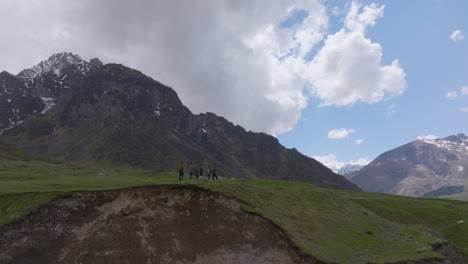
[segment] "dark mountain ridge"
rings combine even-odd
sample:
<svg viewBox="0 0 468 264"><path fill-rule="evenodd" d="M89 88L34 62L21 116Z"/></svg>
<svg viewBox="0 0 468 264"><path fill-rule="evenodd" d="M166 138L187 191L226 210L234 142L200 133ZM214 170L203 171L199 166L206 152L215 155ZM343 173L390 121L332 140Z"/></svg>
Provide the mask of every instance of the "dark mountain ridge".
<svg viewBox="0 0 468 264"><path fill-rule="evenodd" d="M42 73L35 77L32 82L28 79L30 95L34 99L42 91L47 91L54 101L55 106L44 112L45 104L21 123L5 131L2 135L20 149L37 154L77 161L96 162L113 165L128 165L139 168L152 169L159 171L174 171L177 162L193 162L197 165L217 167L223 176L241 178L265 178L309 182L322 187L358 190L356 186L316 161L301 154L294 149L285 149L274 137L261 133L248 132L223 118L211 113L195 115L181 103L175 91L137 71L118 64L103 64L95 62L80 62Z"/></svg>

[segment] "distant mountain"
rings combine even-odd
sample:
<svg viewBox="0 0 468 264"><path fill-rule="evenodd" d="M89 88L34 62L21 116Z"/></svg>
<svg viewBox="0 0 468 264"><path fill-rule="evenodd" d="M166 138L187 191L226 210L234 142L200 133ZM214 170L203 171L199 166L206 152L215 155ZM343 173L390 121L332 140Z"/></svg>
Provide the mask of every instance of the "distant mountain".
<svg viewBox="0 0 468 264"><path fill-rule="evenodd" d="M261 133L248 132L223 118L211 113L195 115L181 103L175 91L135 70L116 64L103 65L97 60L86 62L74 54L65 53L54 55L48 60L31 69L23 71L17 76L6 74L13 86L8 86L8 90L20 90L18 97L36 101L38 106L9 124L2 136L19 148L33 153L68 160L103 163L113 165L126 165L159 171L174 171L177 163L182 162L216 166L222 176L241 178L265 178L309 182L321 187L359 190L356 186L316 161L303 155L294 149L286 149L274 137Z"/></svg>
<svg viewBox="0 0 468 264"><path fill-rule="evenodd" d="M346 164L344 165L336 171L335 172L341 175L345 176L350 174L363 168L366 165L352 164Z"/></svg>
<svg viewBox="0 0 468 264"><path fill-rule="evenodd" d="M468 137L463 134L457 134L441 139L430 139L426 138L417 140L387 152L379 156L368 165L360 170L349 175L348 179L355 183L365 191L388 193L411 196L421 196L444 187L468 185ZM448 193L453 194L453 190L460 190L460 188L446 188L439 192L434 193Z"/></svg>

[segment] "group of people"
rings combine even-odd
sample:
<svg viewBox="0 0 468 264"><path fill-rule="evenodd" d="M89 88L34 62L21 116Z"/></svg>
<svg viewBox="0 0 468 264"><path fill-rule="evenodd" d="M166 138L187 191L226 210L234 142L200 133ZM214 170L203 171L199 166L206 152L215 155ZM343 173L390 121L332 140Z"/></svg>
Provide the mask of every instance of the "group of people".
<svg viewBox="0 0 468 264"><path fill-rule="evenodd" d="M204 170L202 166L198 168L194 166L194 165L192 161L189 166L189 178L191 181L194 175L197 180L201 176L203 176ZM208 179L212 178L214 180L218 180L218 178L216 168L210 169L209 165L206 170L206 174ZM182 161L177 167L177 168L179 175L179 181L183 181L184 175L184 167Z"/></svg>

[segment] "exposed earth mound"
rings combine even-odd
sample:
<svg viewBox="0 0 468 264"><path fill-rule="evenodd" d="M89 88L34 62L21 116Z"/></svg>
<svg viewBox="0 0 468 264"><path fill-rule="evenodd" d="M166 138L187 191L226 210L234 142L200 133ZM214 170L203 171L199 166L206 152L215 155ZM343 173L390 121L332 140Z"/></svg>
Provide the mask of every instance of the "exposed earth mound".
<svg viewBox="0 0 468 264"><path fill-rule="evenodd" d="M301 257L280 229L268 221L257 215L247 213L241 209L242 204L236 200L195 187L165 185L157 187L144 187L118 190L91 192L76 192L70 195L56 199L20 221L0 227L0 263L225 263L322 263Z"/></svg>
<svg viewBox="0 0 468 264"><path fill-rule="evenodd" d="M59 197L40 207L34 212L20 220L0 227L0 264L33 263L199 263L226 263L276 263L280 264L297 263L327 263L302 253L278 226L261 216L243 210L243 203L236 199L193 185L159 185L115 190L97 191L80 191ZM423 248L422 251L433 250L445 256L446 259L434 258L416 261L402 261L397 264L457 264L468 263L468 258L457 249L448 243L434 245L432 248Z"/></svg>

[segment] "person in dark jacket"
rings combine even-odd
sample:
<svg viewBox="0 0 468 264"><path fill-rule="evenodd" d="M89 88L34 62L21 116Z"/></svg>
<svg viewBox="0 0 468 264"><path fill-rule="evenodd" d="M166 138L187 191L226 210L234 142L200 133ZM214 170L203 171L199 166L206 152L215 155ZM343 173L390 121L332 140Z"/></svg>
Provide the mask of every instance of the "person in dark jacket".
<svg viewBox="0 0 468 264"><path fill-rule="evenodd" d="M204 171L202 166L200 166L199 171L199 175L202 176L203 176L203 171Z"/></svg>
<svg viewBox="0 0 468 264"><path fill-rule="evenodd" d="M189 172L189 176L190 174L189 179L191 180L194 174L194 169L193 162L190 163Z"/></svg>
<svg viewBox="0 0 468 264"><path fill-rule="evenodd" d="M217 171L215 167L212 171L212 175L214 181L215 177L217 181L218 180Z"/></svg>

